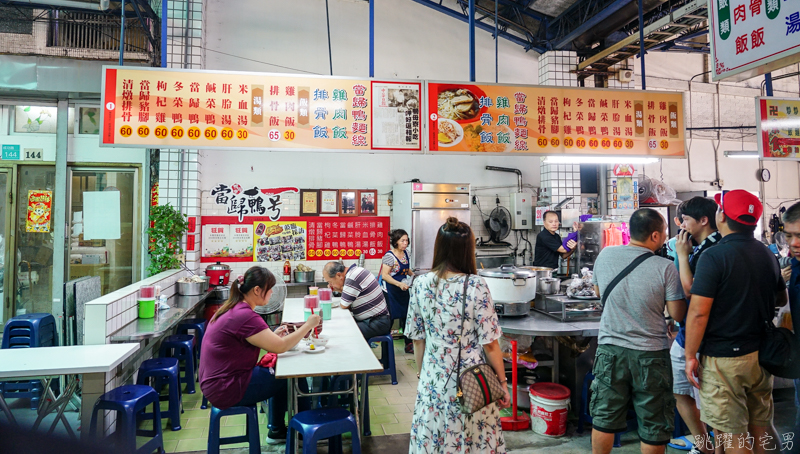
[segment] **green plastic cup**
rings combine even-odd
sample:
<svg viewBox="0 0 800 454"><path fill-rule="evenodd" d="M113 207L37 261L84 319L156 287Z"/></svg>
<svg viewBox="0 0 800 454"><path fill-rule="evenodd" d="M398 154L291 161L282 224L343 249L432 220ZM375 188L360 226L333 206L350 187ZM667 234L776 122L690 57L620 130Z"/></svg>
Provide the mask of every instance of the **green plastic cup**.
<svg viewBox="0 0 800 454"><path fill-rule="evenodd" d="M145 319L154 318L155 314L155 298L138 298L138 317Z"/></svg>
<svg viewBox="0 0 800 454"><path fill-rule="evenodd" d="M328 301L329 302L321 302L322 316L323 320L330 320L331 318L332 302Z"/></svg>

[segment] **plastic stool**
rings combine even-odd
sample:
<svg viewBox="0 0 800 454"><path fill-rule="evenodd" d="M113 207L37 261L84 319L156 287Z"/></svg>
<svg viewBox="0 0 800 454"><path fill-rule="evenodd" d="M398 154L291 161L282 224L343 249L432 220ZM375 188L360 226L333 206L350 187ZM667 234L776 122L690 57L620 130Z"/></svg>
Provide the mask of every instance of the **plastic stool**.
<svg viewBox="0 0 800 454"><path fill-rule="evenodd" d="M148 385L148 379L153 378L155 383L153 387L159 395L159 401L168 400L169 406L167 414L169 418L173 431L181 431L180 416L183 411L181 403L181 391L179 383L179 368L178 359L174 358L155 358L144 361L140 366L137 379L137 385ZM161 396L160 393L164 384L168 385L168 396ZM152 413L143 413L141 417L144 419L153 419Z"/></svg>
<svg viewBox="0 0 800 454"><path fill-rule="evenodd" d="M194 347L196 352L195 357L196 358L195 367L199 367L200 354L201 350L201 346L207 321L201 318L197 318L195 319L188 319L181 321L177 328L176 334L188 334L189 330L194 330L195 341Z"/></svg>
<svg viewBox="0 0 800 454"><path fill-rule="evenodd" d="M179 378L179 382L186 383L186 394L193 394L196 392L195 387L194 358L193 345L194 335L176 334L167 337L162 341L159 352L159 356L163 358L170 357L176 358L185 362L185 367L179 368L185 372L183 378Z"/></svg>
<svg viewBox="0 0 800 454"><path fill-rule="evenodd" d="M317 452L317 442L323 439L329 439L328 449L331 454L342 452L342 433L352 433L352 454L360 454L360 442L355 418L349 411L339 408L325 408L304 411L295 415L290 422L287 437L286 454L295 454L294 431L303 435L303 454L312 454Z"/></svg>
<svg viewBox="0 0 800 454"><path fill-rule="evenodd" d="M29 348L55 346L59 345L55 324L55 319L52 314L44 313L21 314L8 320L3 331L1 348ZM43 392L42 386L39 380L26 380L22 381L14 381L0 382L0 394L7 398L23 398L30 399L30 409L37 409ZM52 383L57 386L57 379Z"/></svg>
<svg viewBox="0 0 800 454"><path fill-rule="evenodd" d="M367 374L370 376L391 375L392 385L397 385L398 383L396 373L393 339L391 335L384 335L382 336L377 336L369 339L368 343L382 343L382 355L381 362L383 365L385 371Z"/></svg>
<svg viewBox="0 0 800 454"><path fill-rule="evenodd" d="M583 433L584 427L584 423L592 424L593 419L589 413L589 399L590 385L595 377L591 372L588 372L584 378L580 400L580 405L578 426L576 432L580 434ZM627 417L627 427L625 431L614 434L614 440L613 447L621 447L621 435L631 430L636 427L636 417L635 412L629 411Z"/></svg>
<svg viewBox="0 0 800 454"><path fill-rule="evenodd" d="M212 406L210 415L209 430L207 449L207 454L218 454L220 450L220 445L249 442L249 454L260 454L260 439L258 423L258 414L255 405L246 407L242 406L232 407L222 410ZM246 434L242 436L220 438L220 432L221 418L224 416L236 415L245 413L247 418Z"/></svg>
<svg viewBox="0 0 800 454"><path fill-rule="evenodd" d="M159 396L152 387L141 385L127 385L116 388L99 397L93 408L89 433L89 439L96 439L98 413L107 410L116 411L116 432L109 437L116 438L116 450L127 453L150 453L158 447L159 452L164 452L163 439L161 424L160 411L154 411L160 407ZM153 430L151 431L137 429L137 417L151 403L154 407ZM152 439L138 449L136 447L136 435L151 437ZM106 441L101 437L100 441Z"/></svg>

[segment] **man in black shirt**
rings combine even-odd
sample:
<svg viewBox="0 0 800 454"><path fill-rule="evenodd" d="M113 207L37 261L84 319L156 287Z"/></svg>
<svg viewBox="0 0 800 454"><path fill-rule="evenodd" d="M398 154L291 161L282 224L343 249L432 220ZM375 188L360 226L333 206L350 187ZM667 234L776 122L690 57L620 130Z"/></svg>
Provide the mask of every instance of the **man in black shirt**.
<svg viewBox="0 0 800 454"><path fill-rule="evenodd" d="M757 197L744 190L733 190L716 200L720 205L716 215L716 223L723 238L717 246L705 251L699 260L691 289L692 297L687 320L685 348L686 374L694 386L700 388L701 420L715 428L717 443L725 443L725 454L758 453L780 449L780 442L772 422L774 414L772 376L758 363L758 350L765 319L774 317L776 304L782 306L788 301L786 286L774 255L752 235L762 212L762 206ZM698 360L697 351L703 356Z"/></svg>
<svg viewBox="0 0 800 454"><path fill-rule="evenodd" d="M557 232L560 222L558 214L553 211L546 211L543 216L544 229L537 235L534 256L533 266L537 266L558 269L559 261L559 256L566 259L572 254L577 243L571 239L567 244L569 251L563 246L563 242L560 236Z"/></svg>

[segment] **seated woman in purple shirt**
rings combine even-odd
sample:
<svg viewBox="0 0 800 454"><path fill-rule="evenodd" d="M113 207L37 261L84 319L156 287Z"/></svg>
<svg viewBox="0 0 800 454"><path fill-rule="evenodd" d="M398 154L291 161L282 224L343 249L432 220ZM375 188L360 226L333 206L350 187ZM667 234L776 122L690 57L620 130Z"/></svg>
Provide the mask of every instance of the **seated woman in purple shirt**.
<svg viewBox="0 0 800 454"><path fill-rule="evenodd" d="M266 441L271 444L285 443L286 433L284 418L287 407L287 380L276 379L272 370L257 365L261 349L277 354L285 352L293 347L321 321L319 315L312 315L305 324L289 335L285 326L280 326L274 333L254 310L256 306L267 305L277 278L266 268L256 266L251 268L232 283L229 298L210 321L204 335L199 368L200 387L205 397L217 408L224 409L235 406L250 406L269 399L269 432Z"/></svg>

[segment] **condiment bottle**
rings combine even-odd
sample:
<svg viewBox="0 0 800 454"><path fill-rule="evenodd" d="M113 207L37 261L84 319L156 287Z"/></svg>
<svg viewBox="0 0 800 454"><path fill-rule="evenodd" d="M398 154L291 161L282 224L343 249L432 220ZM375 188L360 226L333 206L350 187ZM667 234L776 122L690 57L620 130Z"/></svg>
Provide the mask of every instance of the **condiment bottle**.
<svg viewBox="0 0 800 454"><path fill-rule="evenodd" d="M289 261L288 260L284 263L283 272L283 282L286 283L290 283L291 281L291 266Z"/></svg>

